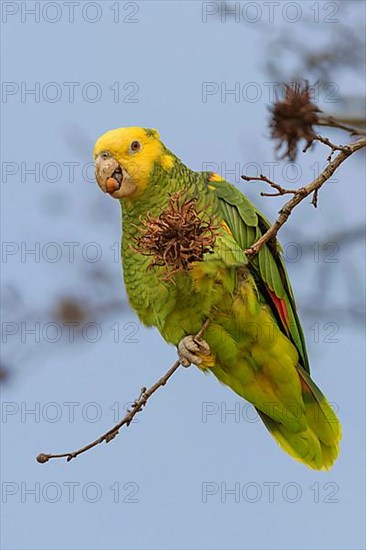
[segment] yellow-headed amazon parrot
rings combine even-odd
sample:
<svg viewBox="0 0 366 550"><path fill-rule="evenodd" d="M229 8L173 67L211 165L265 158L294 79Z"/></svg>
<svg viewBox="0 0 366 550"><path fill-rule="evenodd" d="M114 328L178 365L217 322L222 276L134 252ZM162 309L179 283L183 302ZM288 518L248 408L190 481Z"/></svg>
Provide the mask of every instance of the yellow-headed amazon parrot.
<svg viewBox="0 0 366 550"><path fill-rule="evenodd" d="M122 212L122 261L125 285L130 303L144 325L157 327L164 339L177 347L181 362L185 367L193 363L206 372L210 372L240 396L253 404L267 428L282 449L296 459L317 470L330 469L338 454L342 428L332 408L310 376L304 336L296 310L295 301L277 241L271 240L250 260L244 252L269 228L269 222L237 188L214 173L193 171L163 144L156 130L136 127L109 130L96 141L94 152L96 179L101 189L120 201ZM169 243L169 257L175 256L179 266L167 272ZM208 319L209 323L200 341L194 337ZM179 235L185 232L186 244L179 243ZM160 238L165 229L165 241Z"/></svg>

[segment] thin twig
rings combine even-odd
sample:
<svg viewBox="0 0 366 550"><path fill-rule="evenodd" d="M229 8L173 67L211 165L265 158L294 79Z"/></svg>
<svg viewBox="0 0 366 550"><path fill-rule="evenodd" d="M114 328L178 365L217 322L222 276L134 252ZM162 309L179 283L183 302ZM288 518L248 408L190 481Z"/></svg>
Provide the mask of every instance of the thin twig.
<svg viewBox="0 0 366 550"><path fill-rule="evenodd" d="M311 203L316 209L318 205L318 197L319 189L316 189L313 194L313 197Z"/></svg>
<svg viewBox="0 0 366 550"><path fill-rule="evenodd" d="M337 128L348 132L352 135L361 136L366 136L366 131L365 129L352 126L345 124L333 117L329 116L319 116L318 119L317 125L321 126Z"/></svg>
<svg viewBox="0 0 366 550"><path fill-rule="evenodd" d="M269 229L265 232L261 238L244 252L251 258L258 253L261 247L268 241L276 237L279 230L287 220L296 206L306 197L313 193L312 205L317 206L318 192L322 186L334 173L339 166L352 154L366 146L366 138L362 138L354 142L341 150L337 156L326 167L320 175L307 185L298 189L294 195L282 208L277 219ZM242 176L242 178L248 181L248 176Z"/></svg>
<svg viewBox="0 0 366 550"><path fill-rule="evenodd" d="M278 196L286 194L296 194L298 193L298 189L287 189L274 182L261 173L259 177L243 176L241 176L244 180L249 182L252 181L262 181L269 184L271 187L277 190L277 193L267 193L261 192L260 195L263 196Z"/></svg>
<svg viewBox="0 0 366 550"><path fill-rule="evenodd" d="M177 360L161 378L149 388L143 387L138 398L133 402L132 407L122 419L112 428L97 439L83 447L75 451L57 454L52 454L40 453L35 459L40 463L44 463L54 458L66 458L68 462L79 455L89 450L105 441L107 443L114 439L119 433L120 428L124 425L129 426L135 415L143 409L151 395L157 391L161 387L165 385L169 379L179 367L181 365L180 360ZM195 335L195 339L199 340L210 322L208 318L203 324L199 332Z"/></svg>
<svg viewBox="0 0 366 550"><path fill-rule="evenodd" d="M327 138L323 136L319 135L314 136L314 140L318 141L328 146L331 150L331 152L327 158L327 162L330 162L333 155L335 151L339 151L350 152L349 145L344 146L342 145L337 145L332 142ZM313 142L311 142L307 144L303 150L304 154L309 148Z"/></svg>

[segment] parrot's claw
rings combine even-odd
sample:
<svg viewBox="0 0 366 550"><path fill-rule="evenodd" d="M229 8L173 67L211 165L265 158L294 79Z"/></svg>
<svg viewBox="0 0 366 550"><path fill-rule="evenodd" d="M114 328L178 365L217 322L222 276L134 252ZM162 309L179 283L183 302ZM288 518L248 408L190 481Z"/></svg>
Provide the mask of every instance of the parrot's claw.
<svg viewBox="0 0 366 550"><path fill-rule="evenodd" d="M206 356L210 355L210 349L208 344L202 339L198 340L194 336L190 335L185 337L179 342L178 347L178 354L181 364L185 367L189 367L192 363L198 366L202 363L202 359L200 355Z"/></svg>

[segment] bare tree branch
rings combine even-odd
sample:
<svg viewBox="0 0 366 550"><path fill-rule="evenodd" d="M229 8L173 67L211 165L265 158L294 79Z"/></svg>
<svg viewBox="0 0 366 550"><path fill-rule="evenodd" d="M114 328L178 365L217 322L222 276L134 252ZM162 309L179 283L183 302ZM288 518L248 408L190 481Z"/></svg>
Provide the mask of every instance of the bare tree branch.
<svg viewBox="0 0 366 550"><path fill-rule="evenodd" d="M274 182L264 175L260 174L261 175L257 177L245 176L241 176L244 180L249 182L252 181L262 181L269 184L272 188L276 189L278 191L275 193L267 193L261 192L260 195L263 196L278 196L286 194L295 194L295 196L298 192L298 189L287 189Z"/></svg>
<svg viewBox="0 0 366 550"><path fill-rule="evenodd" d="M341 150L334 160L329 163L320 175L307 185L296 190L297 192L289 191L295 195L283 206L279 212L279 217L260 239L245 251L250 258L257 254L262 246L271 239L275 238L279 230L284 224L292 213L293 209L309 195L314 193L312 204L316 207L317 203L318 191L322 186L334 173L341 164L352 154L366 146L366 138L362 138L354 142ZM262 179L263 182L267 179L259 178L251 178L247 176L242 176L246 181L253 179ZM276 184L279 194L284 194L278 190L282 188ZM273 187L273 181L269 184Z"/></svg>
<svg viewBox="0 0 366 550"><path fill-rule="evenodd" d="M335 151L343 151L350 154L350 150L348 145L345 146L341 145L337 145L331 142L327 137L319 135L314 136L314 140L318 141L328 146L331 150L330 154L327 158L327 162L330 162L333 155ZM312 145L312 143L308 143L303 150L303 152L306 152L311 145Z"/></svg>
<svg viewBox="0 0 366 550"><path fill-rule="evenodd" d="M149 388L143 387L138 398L133 402L132 407L127 413L116 425L94 441L75 451L68 452L57 454L40 453L35 459L40 463L45 463L54 458L66 458L68 462L85 452L104 442L108 443L116 437L119 433L120 428L124 425L128 427L136 414L141 411L146 404L148 400L158 389L166 384L169 379L175 372L181 364L180 360L177 360L163 376ZM196 333L195 339L199 340L210 322L206 320L197 334Z"/></svg>
<svg viewBox="0 0 366 550"><path fill-rule="evenodd" d="M331 116L319 116L318 119L317 125L321 126L330 127L341 129L348 132L352 135L366 136L366 130L362 128L348 125L345 124L341 121Z"/></svg>

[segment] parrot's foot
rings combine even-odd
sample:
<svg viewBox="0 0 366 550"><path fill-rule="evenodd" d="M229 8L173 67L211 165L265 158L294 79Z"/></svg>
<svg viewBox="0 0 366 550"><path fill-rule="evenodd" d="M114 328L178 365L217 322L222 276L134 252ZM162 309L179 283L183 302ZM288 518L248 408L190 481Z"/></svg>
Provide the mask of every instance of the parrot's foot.
<svg viewBox="0 0 366 550"><path fill-rule="evenodd" d="M185 367L189 367L192 363L199 367L204 361L205 356L209 356L211 352L208 344L204 340L200 339L195 339L195 337L191 335L185 337L179 342L178 347L178 354L181 364Z"/></svg>

